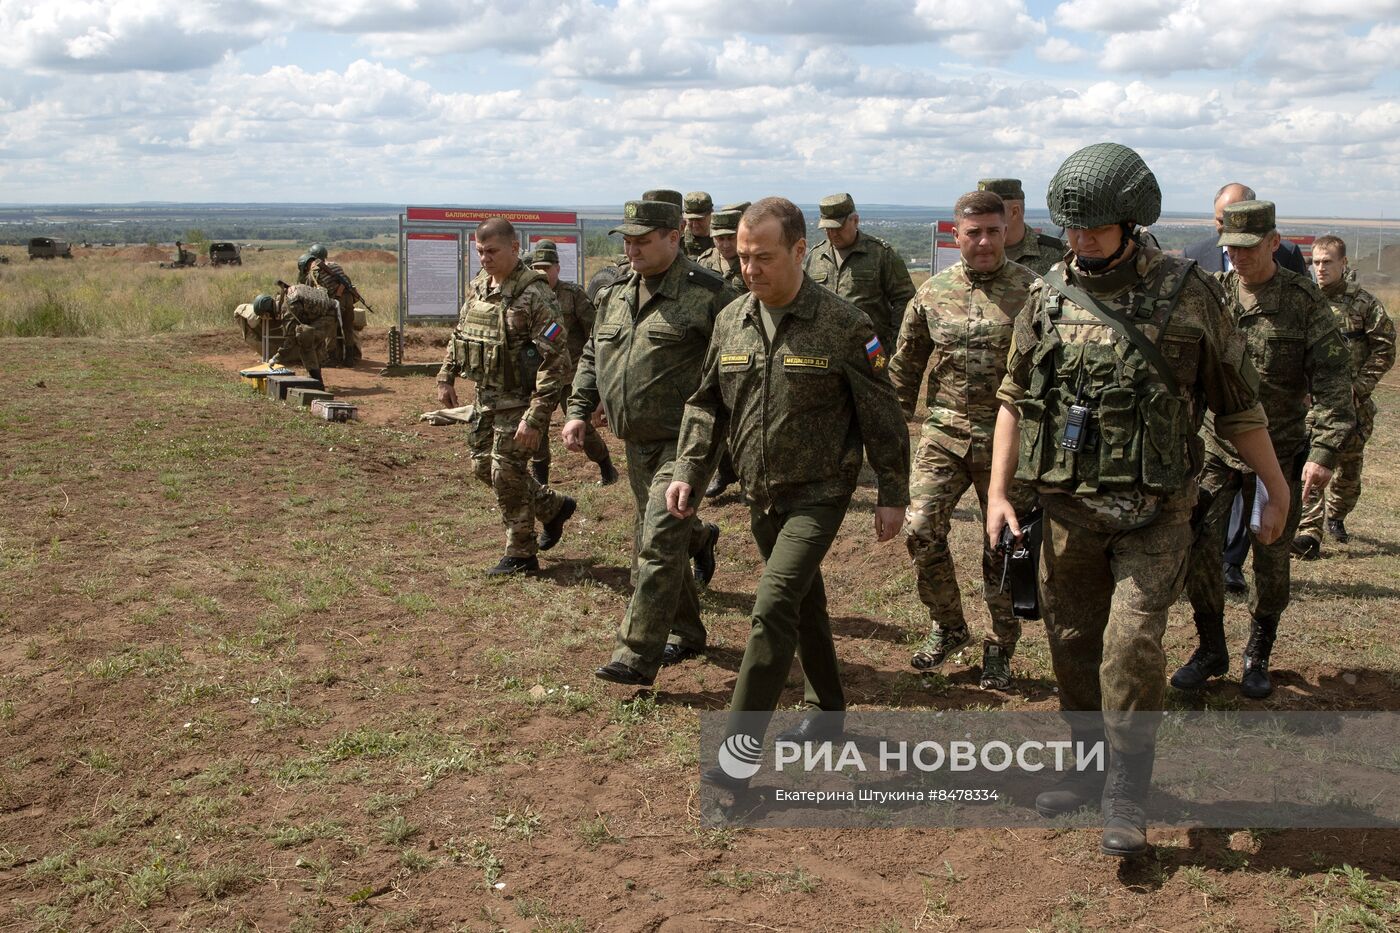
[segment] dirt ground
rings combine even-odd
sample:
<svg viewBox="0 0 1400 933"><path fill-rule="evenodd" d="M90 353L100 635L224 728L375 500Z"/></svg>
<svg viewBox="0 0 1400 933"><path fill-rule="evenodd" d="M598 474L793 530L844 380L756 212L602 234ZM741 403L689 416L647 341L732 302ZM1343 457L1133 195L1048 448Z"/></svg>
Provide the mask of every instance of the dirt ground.
<svg viewBox="0 0 1400 933"><path fill-rule="evenodd" d="M742 504L731 494L705 514L722 527L719 571L703 600L712 643L706 658L663 671L654 694L605 685L590 673L606 660L627 598L631 509L626 483L599 489L594 466L555 445L554 485L579 499L579 511L537 578L487 581L503 540L489 490L470 482L461 429L426 427L416 416L436 406L431 377L383 378L384 331L370 330L357 368L326 371L333 392L362 406L362 422L335 426L251 394L235 371L254 362L232 334L125 341L0 340L0 486L7 513L0 525L0 929L591 930L1378 930L1400 928L1400 832L1152 830L1153 856L1126 866L1097 854L1098 833L1085 830L739 830L703 828L697 816L697 710L723 709L733 685L759 565ZM1400 544L1391 521L1400 495L1399 385L1393 374L1377 394L1382 414L1350 543L1295 569L1295 596L1276 655L1275 709L1395 709L1400 701ZM907 663L926 626L901 543L873 544L870 489L861 489L825 570L849 699L858 708L1056 708L1043 631L1029 627L1014 662L1017 684L1006 694L977 689L974 649L922 680ZM964 502L952 539L972 624L987 625L976 599L977 515ZM1194 639L1185 603L1172 611L1168 664L1184 660ZM406 359L435 362L434 333L412 332ZM1231 645L1242 646L1248 611L1237 601L1228 608ZM1234 683L1210 689L1209 707L1242 708ZM794 677L783 703L801 699Z"/></svg>

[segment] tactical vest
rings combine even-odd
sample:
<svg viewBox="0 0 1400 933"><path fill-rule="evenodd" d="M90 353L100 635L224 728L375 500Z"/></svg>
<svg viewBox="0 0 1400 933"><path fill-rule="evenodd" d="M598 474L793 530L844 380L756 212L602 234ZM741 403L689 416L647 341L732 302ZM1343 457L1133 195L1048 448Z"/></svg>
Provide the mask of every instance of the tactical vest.
<svg viewBox="0 0 1400 933"><path fill-rule="evenodd" d="M1035 319L1041 335L1034 354L1027 396L1017 403L1021 418L1017 479L1059 488L1079 496L1139 489L1152 494L1169 494L1182 488L1198 468L1202 455L1192 426L1189 401L1174 390L1137 346L1124 339L1067 343L1061 340L1057 323L1063 315L1065 297L1046 283ZM1133 326L1151 325L1160 340L1191 269L1174 276L1174 263L1162 262L1146 287L1138 290L1131 308L1115 310Z"/></svg>
<svg viewBox="0 0 1400 933"><path fill-rule="evenodd" d="M322 318L339 315L339 306L323 288L302 284L289 286L283 305L284 312L304 325L311 325Z"/></svg>
<svg viewBox="0 0 1400 933"><path fill-rule="evenodd" d="M510 283L503 287L500 302L494 303L473 294L451 339L451 364L455 374L471 379L479 389L494 390L509 393L528 393L534 391L535 379L541 360L540 352L529 335L520 345L512 344L506 320L507 311L511 303L534 282L548 282L544 275L527 268L515 281L513 291L506 290Z"/></svg>

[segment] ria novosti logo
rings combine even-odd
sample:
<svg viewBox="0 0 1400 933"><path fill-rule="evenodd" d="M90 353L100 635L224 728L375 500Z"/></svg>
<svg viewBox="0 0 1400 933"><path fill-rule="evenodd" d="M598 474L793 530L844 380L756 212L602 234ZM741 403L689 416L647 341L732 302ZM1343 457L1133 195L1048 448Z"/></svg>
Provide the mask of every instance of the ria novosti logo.
<svg viewBox="0 0 1400 933"><path fill-rule="evenodd" d="M718 763L725 774L734 780L749 780L760 770L762 755L762 741L753 736L743 733L736 733L725 739L718 751Z"/></svg>

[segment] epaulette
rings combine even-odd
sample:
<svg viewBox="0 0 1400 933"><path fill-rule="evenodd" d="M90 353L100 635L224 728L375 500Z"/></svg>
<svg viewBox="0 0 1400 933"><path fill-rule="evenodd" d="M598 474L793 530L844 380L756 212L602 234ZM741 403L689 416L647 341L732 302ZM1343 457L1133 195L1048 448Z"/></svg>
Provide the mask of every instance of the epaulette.
<svg viewBox="0 0 1400 933"><path fill-rule="evenodd" d="M1037 241L1040 246L1062 253L1066 248L1066 244L1060 239L1050 235L1042 233L1037 233Z"/></svg>
<svg viewBox="0 0 1400 933"><path fill-rule="evenodd" d="M687 271L687 280L701 286L714 293L724 290L727 286L723 278L711 270L695 264L692 259L692 268Z"/></svg>

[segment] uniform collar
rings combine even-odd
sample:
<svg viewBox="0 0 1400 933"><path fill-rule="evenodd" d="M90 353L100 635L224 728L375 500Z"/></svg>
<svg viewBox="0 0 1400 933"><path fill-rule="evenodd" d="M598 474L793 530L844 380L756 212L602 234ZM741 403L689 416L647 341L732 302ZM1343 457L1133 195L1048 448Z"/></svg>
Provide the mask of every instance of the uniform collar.
<svg viewBox="0 0 1400 933"><path fill-rule="evenodd" d="M823 287L819 285L804 271L802 284L792 302L782 310L788 314L803 320L810 320L814 317L826 291ZM751 292L744 295L744 313L753 323L759 324L760 304L757 298Z"/></svg>
<svg viewBox="0 0 1400 933"><path fill-rule="evenodd" d="M990 272L979 272L968 265L965 260L960 259L959 264L965 277L971 282L977 284L984 284L989 283L998 278L1006 267L1009 261L1004 256L1002 263Z"/></svg>
<svg viewBox="0 0 1400 933"><path fill-rule="evenodd" d="M1342 297L1346 293L1348 284L1344 275L1335 282L1328 286L1321 288L1321 290L1326 297L1333 299Z"/></svg>
<svg viewBox="0 0 1400 933"><path fill-rule="evenodd" d="M688 274L690 262L683 252L678 251L675 261L662 276L659 285L652 293L653 297L660 295L673 301L679 298L681 286ZM642 277L634 268L631 273L631 282L635 287L640 285Z"/></svg>

